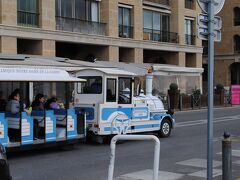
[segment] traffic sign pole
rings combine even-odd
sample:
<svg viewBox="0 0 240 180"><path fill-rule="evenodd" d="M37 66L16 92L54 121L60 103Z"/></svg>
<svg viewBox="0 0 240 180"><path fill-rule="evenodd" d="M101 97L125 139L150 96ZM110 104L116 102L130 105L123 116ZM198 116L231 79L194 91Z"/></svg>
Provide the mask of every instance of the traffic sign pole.
<svg viewBox="0 0 240 180"><path fill-rule="evenodd" d="M214 0L209 0L208 3L208 15L209 19L208 26L209 37L208 44L208 127L207 125L208 132L207 137L208 135L207 142L207 180L212 180L213 176L213 87L214 67Z"/></svg>
<svg viewBox="0 0 240 180"><path fill-rule="evenodd" d="M215 18L215 15L219 13L223 7L225 2L225 0L197 0L198 3L203 12L208 14L199 14L198 19L198 36L199 38L204 40L208 40L208 113L207 136L207 180L212 180L213 176L213 101L213 93L214 65L214 40L217 41L221 41L221 32L220 30L222 26L222 22L221 18L217 16Z"/></svg>

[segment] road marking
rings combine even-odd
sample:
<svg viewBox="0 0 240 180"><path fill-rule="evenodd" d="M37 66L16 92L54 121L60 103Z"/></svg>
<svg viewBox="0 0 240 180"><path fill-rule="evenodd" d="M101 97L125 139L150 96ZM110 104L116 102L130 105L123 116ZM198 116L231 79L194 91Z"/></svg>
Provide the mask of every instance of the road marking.
<svg viewBox="0 0 240 180"><path fill-rule="evenodd" d="M174 127L185 127L199 125L207 124L208 119L207 121L207 119L203 119L199 120L189 121L176 123L176 126ZM214 118L213 122L216 123L223 122L227 122L231 121L240 120L240 116L239 115L237 116L230 116L224 117Z"/></svg>
<svg viewBox="0 0 240 180"><path fill-rule="evenodd" d="M213 142L216 142L224 140L223 139L223 137L215 137L214 139L213 137Z"/></svg>
<svg viewBox="0 0 240 180"><path fill-rule="evenodd" d="M240 150L232 150L232 156L239 157L240 157Z"/></svg>
<svg viewBox="0 0 240 180"><path fill-rule="evenodd" d="M190 174L188 174L188 176L192 176L197 177L206 178L207 174L207 170L203 170ZM220 169L213 169L213 177L221 176L222 174L222 170Z"/></svg>
<svg viewBox="0 0 240 180"><path fill-rule="evenodd" d="M131 173L123 175L122 175L119 177L114 180L152 180L153 176L153 170L147 169L145 170ZM177 173L175 173L164 171L159 171L159 180L178 180L184 177L185 175Z"/></svg>
<svg viewBox="0 0 240 180"><path fill-rule="evenodd" d="M207 168L207 161L206 159L202 159L194 158L195 159L191 159L183 161L177 162L176 164L180 165L189 166L203 168ZM213 161L213 167L216 167L221 166L222 163L219 161Z"/></svg>

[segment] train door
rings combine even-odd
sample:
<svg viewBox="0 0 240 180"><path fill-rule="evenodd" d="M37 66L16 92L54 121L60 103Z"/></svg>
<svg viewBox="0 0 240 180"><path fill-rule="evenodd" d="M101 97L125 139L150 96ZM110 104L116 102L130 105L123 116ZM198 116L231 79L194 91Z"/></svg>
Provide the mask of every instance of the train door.
<svg viewBox="0 0 240 180"><path fill-rule="evenodd" d="M131 133L131 126L133 103L132 104L133 96L132 90L133 88L133 82L131 77L119 77L118 80L118 118L116 118L115 123L119 130L121 135L122 134Z"/></svg>

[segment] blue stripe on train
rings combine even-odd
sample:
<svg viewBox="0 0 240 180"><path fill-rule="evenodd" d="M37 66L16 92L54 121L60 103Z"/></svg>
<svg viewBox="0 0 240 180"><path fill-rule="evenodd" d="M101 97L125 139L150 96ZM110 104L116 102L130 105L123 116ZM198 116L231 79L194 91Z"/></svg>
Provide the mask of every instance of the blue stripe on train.
<svg viewBox="0 0 240 180"><path fill-rule="evenodd" d="M157 113L150 113L150 120L159 120L164 118L165 117L170 117L170 118L172 117L168 114L164 113L159 113L155 112Z"/></svg>
<svg viewBox="0 0 240 180"><path fill-rule="evenodd" d="M148 108L144 107L131 108L125 107L127 108L103 108L102 111L102 121L107 121L110 116L114 113L117 112L121 112L125 114L129 119L148 119L149 117L149 113Z"/></svg>
<svg viewBox="0 0 240 180"><path fill-rule="evenodd" d="M146 125L138 125L134 126L133 130L134 129L140 129L155 128L160 128L160 124L148 124ZM104 132L110 132L116 130L116 128L114 127L105 127L104 130ZM131 128L130 126L128 129Z"/></svg>

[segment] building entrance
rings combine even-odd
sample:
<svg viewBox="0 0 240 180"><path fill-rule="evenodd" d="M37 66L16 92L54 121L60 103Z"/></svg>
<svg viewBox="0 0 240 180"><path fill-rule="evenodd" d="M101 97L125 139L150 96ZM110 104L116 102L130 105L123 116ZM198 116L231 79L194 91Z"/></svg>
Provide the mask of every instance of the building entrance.
<svg viewBox="0 0 240 180"><path fill-rule="evenodd" d="M231 84L240 84L240 63L233 63L230 68L231 68Z"/></svg>

